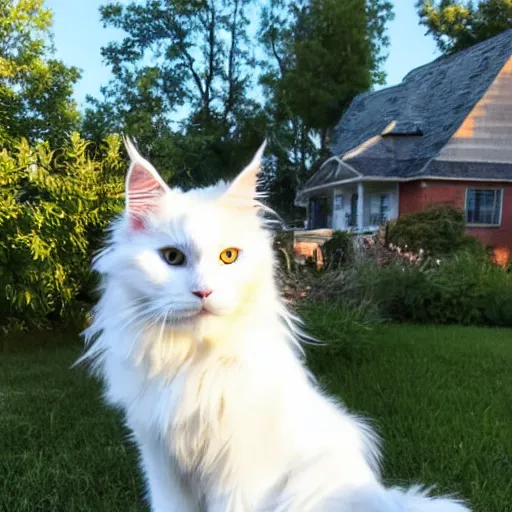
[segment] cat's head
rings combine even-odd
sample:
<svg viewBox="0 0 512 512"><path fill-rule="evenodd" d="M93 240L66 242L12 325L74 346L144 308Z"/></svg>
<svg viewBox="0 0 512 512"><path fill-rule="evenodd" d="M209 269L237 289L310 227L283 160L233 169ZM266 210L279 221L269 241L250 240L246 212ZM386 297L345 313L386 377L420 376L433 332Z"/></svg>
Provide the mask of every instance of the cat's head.
<svg viewBox="0 0 512 512"><path fill-rule="evenodd" d="M96 262L96 269L106 276L109 285L121 291L133 307L133 317L141 314L156 324L164 322L170 325L186 325L230 317L250 309L251 304L265 302L265 296L273 291L273 257L269 234L262 221L261 207L256 190L264 143L248 166L230 183L221 182L214 186L185 192L168 187L151 164L140 156L129 140L126 145L132 162L126 180L126 201L124 214L114 227L111 245Z"/></svg>

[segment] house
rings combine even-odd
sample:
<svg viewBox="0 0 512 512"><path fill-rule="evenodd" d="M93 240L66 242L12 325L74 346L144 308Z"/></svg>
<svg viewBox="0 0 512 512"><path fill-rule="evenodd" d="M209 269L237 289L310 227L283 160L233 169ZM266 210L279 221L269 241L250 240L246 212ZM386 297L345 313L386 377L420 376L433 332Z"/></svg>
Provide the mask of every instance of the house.
<svg viewBox="0 0 512 512"><path fill-rule="evenodd" d="M356 96L334 131L331 147L332 155L297 193L296 204L307 207L307 229L352 230L358 233L371 233L385 222L405 213L417 211L435 203L450 203L465 210L468 233L481 239L486 245L509 253L512 249L512 29L458 53L442 57L409 73L399 85Z"/></svg>

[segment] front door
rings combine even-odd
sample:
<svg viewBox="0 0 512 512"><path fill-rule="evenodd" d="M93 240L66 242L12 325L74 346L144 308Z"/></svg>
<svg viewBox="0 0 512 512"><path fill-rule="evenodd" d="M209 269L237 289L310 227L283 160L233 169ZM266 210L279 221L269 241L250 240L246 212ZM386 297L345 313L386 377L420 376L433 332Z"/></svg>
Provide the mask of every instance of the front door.
<svg viewBox="0 0 512 512"><path fill-rule="evenodd" d="M309 217L310 215L309 224L309 229L323 229L328 228L329 205L327 197L318 197L310 199L309 208Z"/></svg>

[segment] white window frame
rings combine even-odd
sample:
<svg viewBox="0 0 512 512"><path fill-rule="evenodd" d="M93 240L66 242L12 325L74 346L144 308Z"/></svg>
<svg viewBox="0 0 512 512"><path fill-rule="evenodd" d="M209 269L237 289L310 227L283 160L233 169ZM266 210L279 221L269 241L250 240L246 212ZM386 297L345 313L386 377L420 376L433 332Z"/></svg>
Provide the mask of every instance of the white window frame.
<svg viewBox="0 0 512 512"><path fill-rule="evenodd" d="M474 187L466 187L465 195L464 214L467 227L478 227L482 228L489 227L500 227L502 223L503 204L504 196L504 188L495 188L472 186ZM469 192L470 190L481 191L489 191L500 192L500 200L498 206L499 210L498 215L498 223L482 223L468 222L468 204Z"/></svg>

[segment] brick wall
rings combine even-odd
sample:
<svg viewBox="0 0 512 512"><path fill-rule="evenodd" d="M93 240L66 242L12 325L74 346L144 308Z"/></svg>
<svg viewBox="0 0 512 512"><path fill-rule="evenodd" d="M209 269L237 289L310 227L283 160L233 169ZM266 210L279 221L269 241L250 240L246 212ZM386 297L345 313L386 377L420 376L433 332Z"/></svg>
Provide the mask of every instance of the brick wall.
<svg viewBox="0 0 512 512"><path fill-rule="evenodd" d="M512 253L512 183L496 183L488 184L480 182L468 182L428 181L421 181L400 183L399 214L419 211L432 204L450 204L461 209L465 209L465 196L467 188L503 188L503 205L501 226L493 227L467 227L467 233L478 238L485 244L495 249L495 257L502 263L509 261Z"/></svg>

